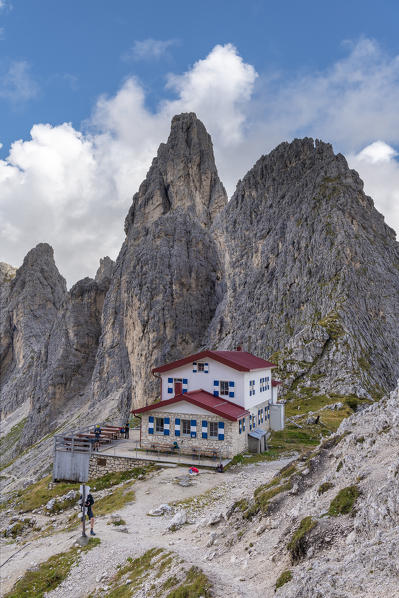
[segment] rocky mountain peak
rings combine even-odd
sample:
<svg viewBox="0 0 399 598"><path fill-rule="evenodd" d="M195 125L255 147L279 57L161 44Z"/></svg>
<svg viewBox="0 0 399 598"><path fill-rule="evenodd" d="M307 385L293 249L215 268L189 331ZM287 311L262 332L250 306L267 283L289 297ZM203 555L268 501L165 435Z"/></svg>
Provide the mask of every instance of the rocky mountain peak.
<svg viewBox="0 0 399 598"><path fill-rule="evenodd" d="M164 214L178 210L194 215L204 227L209 225L227 202L227 195L217 173L211 139L204 126L194 113L186 113L173 117L170 134L167 142L160 145L146 178L133 198L133 202L125 222L125 230L127 234L132 224L137 229L148 226Z"/></svg>

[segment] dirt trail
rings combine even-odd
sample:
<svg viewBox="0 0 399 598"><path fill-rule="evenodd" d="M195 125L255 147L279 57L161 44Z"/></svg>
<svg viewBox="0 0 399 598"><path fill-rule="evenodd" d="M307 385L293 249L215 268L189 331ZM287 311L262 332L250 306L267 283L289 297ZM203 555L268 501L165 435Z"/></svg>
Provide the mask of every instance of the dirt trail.
<svg viewBox="0 0 399 598"><path fill-rule="evenodd" d="M215 548L206 546L211 531L217 528L207 526L207 521L212 514L224 513L236 499L251 496L255 487L269 479L290 460L280 460L237 468L222 475L203 470L193 480L193 485L185 488L175 483L175 478L188 472L185 468L166 468L154 473L148 479L134 483L136 501L117 512L126 522L129 533L122 533L115 527L107 524L110 518L106 516L97 519L95 530L102 544L82 556L80 563L73 568L68 578L55 590L47 595L53 598L70 598L72 590L74 596L85 598L94 588L106 585L106 579L116 571L116 566L125 562L127 556L136 557L152 547L162 547L174 552L187 562L201 567L214 584L216 596L249 597L265 596L264 589L260 595L257 584L249 580L247 559L233 556L233 550L219 557L215 554ZM3 592L7 591L28 568L47 559L54 554L67 550L79 533L58 533L33 542L0 569ZM169 503L201 495L212 490L212 498L203 506L196 509L196 513L189 516L189 523L173 533L166 531L171 516L151 517L147 515L148 511L164 503ZM18 546L14 544L2 550L2 563L17 550Z"/></svg>

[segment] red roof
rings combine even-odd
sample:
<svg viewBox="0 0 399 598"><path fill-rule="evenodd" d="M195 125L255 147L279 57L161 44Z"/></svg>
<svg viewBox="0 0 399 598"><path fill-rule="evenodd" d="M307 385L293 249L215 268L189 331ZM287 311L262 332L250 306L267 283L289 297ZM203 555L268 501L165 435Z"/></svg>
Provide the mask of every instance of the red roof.
<svg viewBox="0 0 399 598"><path fill-rule="evenodd" d="M220 397L216 397L205 390L199 389L175 396L172 399L164 400L148 406L133 410L132 413L136 414L162 408L175 403L183 401L186 401L222 417L231 421L235 421L250 414L249 412L242 407Z"/></svg>
<svg viewBox="0 0 399 598"><path fill-rule="evenodd" d="M281 385L282 383L281 381L273 380L272 381L272 386L275 387Z"/></svg>
<svg viewBox="0 0 399 598"><path fill-rule="evenodd" d="M271 368L276 367L276 365L270 362L244 351L218 351L206 350L201 352L153 369L152 371L162 373L205 358L211 358L236 370L245 372L258 369Z"/></svg>

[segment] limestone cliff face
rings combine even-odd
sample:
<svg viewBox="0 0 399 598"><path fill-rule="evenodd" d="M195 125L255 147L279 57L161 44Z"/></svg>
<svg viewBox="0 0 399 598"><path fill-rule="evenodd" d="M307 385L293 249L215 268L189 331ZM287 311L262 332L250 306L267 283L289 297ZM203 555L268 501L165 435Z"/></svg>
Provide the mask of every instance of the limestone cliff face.
<svg viewBox="0 0 399 598"><path fill-rule="evenodd" d="M206 344L227 348L242 343L259 355L269 357L273 354L280 367L280 375L300 393L302 385L307 393L332 392L344 394L353 393L359 396L377 395L393 386L399 373L399 247L394 234L374 207L372 200L364 194L362 182L356 172L349 169L344 156L334 154L331 145L310 138L281 144L267 156L263 156L239 183L231 201L216 221L213 229L225 261L226 293L210 328Z"/></svg>
<svg viewBox="0 0 399 598"><path fill-rule="evenodd" d="M160 383L151 376L151 367L198 349L221 298L220 282L221 266L215 243L209 229L214 218L227 202L225 190L218 177L211 140L202 123L192 114L183 114L173 119L170 136L166 144L161 145L144 182L135 196L125 224L126 238L116 263L110 288L104 305L103 328L92 385L94 401L114 398L125 413L129 406L149 403L157 397Z"/></svg>
<svg viewBox="0 0 399 598"><path fill-rule="evenodd" d="M52 249L49 245L42 243L30 251L25 258L23 264L16 272L13 279L10 273L3 277L1 286L4 303L1 310L0 323L1 352L0 357L0 383L2 410L3 415L11 412L27 400L31 400L35 393L37 381L35 375L43 345L48 336L67 293L65 280L59 273L55 264Z"/></svg>
<svg viewBox="0 0 399 598"><path fill-rule="evenodd" d="M66 296L46 340L43 344L34 374L35 380L31 409L20 443L22 447L30 445L45 430L54 430L60 422L65 421L66 414L71 415L83 402L87 401L86 392L93 372L101 328L101 320L104 298L109 287L113 264L109 257L102 259L95 280L86 278L76 283Z"/></svg>

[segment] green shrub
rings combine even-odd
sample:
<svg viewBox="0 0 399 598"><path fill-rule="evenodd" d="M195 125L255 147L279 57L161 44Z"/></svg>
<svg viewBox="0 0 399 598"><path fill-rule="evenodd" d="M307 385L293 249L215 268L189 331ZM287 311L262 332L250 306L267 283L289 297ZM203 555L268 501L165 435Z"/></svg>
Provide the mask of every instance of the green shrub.
<svg viewBox="0 0 399 598"><path fill-rule="evenodd" d="M298 529L296 530L287 546L291 556L291 559L293 563L297 562L306 555L307 549L307 542L310 531L317 525L317 522L313 520L311 516L306 516L301 522Z"/></svg>
<svg viewBox="0 0 399 598"><path fill-rule="evenodd" d="M328 515L333 516L337 516L352 513L354 505L359 495L359 489L354 485L342 489L338 493L335 498L331 501L330 506L328 511Z"/></svg>
<svg viewBox="0 0 399 598"><path fill-rule="evenodd" d="M336 470L336 472L338 472L342 469L343 465L343 461L341 460L338 464Z"/></svg>
<svg viewBox="0 0 399 598"><path fill-rule="evenodd" d="M330 489L334 487L334 485L330 482L325 482L319 486L318 490L318 494L321 495L328 491Z"/></svg>
<svg viewBox="0 0 399 598"><path fill-rule="evenodd" d="M288 582L292 580L292 573L290 570L286 570L281 573L281 574L276 581L275 588L276 590L281 587Z"/></svg>

